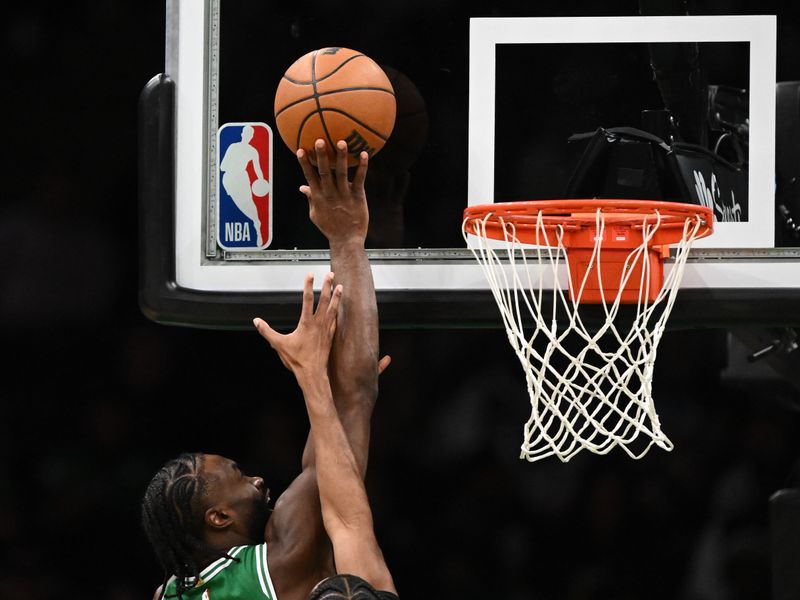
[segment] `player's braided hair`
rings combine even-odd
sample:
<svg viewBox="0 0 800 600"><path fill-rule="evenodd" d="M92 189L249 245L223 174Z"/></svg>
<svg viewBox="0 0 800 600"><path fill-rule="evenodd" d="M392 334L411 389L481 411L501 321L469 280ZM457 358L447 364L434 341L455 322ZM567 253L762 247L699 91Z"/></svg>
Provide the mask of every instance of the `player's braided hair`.
<svg viewBox="0 0 800 600"><path fill-rule="evenodd" d="M203 518L200 502L208 487L208 481L201 471L202 453L185 453L166 463L153 478L146 489L142 502L142 523L146 534L164 571L161 598L165 596L167 584L171 576L175 575L177 597L182 600L182 593L199 580L200 568L196 560L197 554L231 558L226 552L212 547L204 541L202 536Z"/></svg>

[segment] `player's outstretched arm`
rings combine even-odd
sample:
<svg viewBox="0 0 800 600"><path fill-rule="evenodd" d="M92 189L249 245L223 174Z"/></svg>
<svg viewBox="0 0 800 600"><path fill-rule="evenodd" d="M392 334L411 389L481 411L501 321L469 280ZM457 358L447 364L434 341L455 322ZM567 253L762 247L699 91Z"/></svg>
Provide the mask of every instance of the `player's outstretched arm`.
<svg viewBox="0 0 800 600"><path fill-rule="evenodd" d="M360 576L378 589L395 592L394 584L374 534L372 516L360 470L335 406L327 370L327 356L336 326L336 313L339 307L342 287L338 284L331 294L330 278L326 278L317 310L312 311L313 294L304 293L303 316L297 329L290 335L278 334L262 321L256 320L258 330L278 353L282 361L294 374L303 392L311 426L316 462L316 472L324 524L333 545L337 572ZM306 281L306 292L310 290L309 277Z"/></svg>
<svg viewBox="0 0 800 600"><path fill-rule="evenodd" d="M305 151L298 150L298 159L307 182L300 190L308 198L310 218L328 240L331 252L331 269L336 275L336 283L344 285L348 291L339 308L337 334L334 340L329 370L332 390L342 424L346 432L362 477L366 471L372 411L377 396L378 360L378 314L373 279L365 248L369 217L364 185L368 166L368 154L362 151L352 182L348 180L347 147L344 141L337 142L336 164L331 166L324 140L317 140L314 151L318 167L312 166ZM313 462L314 443L310 437L303 463Z"/></svg>
<svg viewBox="0 0 800 600"><path fill-rule="evenodd" d="M355 575L365 580L377 589L396 593L393 581L374 532L372 515L360 470L334 405L329 387L311 379L304 387L304 396L311 423L317 464L316 469L324 526L332 543L337 573Z"/></svg>
<svg viewBox="0 0 800 600"><path fill-rule="evenodd" d="M270 544L269 569L275 571L278 597L291 598L305 598L317 581L331 574L333 567L330 545L322 521L314 462L304 465L303 471L279 497L264 533L264 539ZM276 351L284 365L300 378L304 372L322 373L326 380L331 345L336 325L336 318L342 287L332 288L333 274L329 273L324 280L316 310L314 306L313 275L307 275L304 284L301 314L296 330L286 335L277 334L263 319L257 318L253 321L258 331Z"/></svg>

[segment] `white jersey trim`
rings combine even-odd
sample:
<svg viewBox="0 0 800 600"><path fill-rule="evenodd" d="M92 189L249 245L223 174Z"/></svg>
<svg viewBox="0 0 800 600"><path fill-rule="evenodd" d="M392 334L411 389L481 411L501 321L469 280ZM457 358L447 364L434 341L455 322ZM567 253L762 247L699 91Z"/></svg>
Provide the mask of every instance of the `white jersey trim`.
<svg viewBox="0 0 800 600"><path fill-rule="evenodd" d="M200 573L201 580L205 582L209 581L216 575L230 565L235 557L246 547L244 546L237 546L229 550L228 554L231 558L224 557L212 563Z"/></svg>
<svg viewBox="0 0 800 600"><path fill-rule="evenodd" d="M255 549L256 555L257 571L260 585L265 597L277 600L277 596L269 573L267 558L267 543L259 544Z"/></svg>

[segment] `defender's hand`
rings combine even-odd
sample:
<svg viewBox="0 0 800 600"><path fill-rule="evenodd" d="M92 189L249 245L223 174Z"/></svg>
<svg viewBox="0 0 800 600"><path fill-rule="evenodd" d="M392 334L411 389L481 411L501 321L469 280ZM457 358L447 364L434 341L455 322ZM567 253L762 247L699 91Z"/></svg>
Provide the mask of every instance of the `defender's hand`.
<svg viewBox="0 0 800 600"><path fill-rule="evenodd" d="M269 343L278 354L284 365L293 372L301 383L307 377L317 378L327 375L328 361L336 326L337 315L342 292L342 285L332 286L333 273L328 273L325 277L316 310L314 308L313 275L309 274L305 277L301 315L297 327L292 333L285 335L278 333L260 318L255 318L253 322L258 331Z"/></svg>
<svg viewBox="0 0 800 600"><path fill-rule="evenodd" d="M361 151L360 160L352 182L348 181L347 158L347 144L341 140L337 142L336 162L335 169L331 168L324 140L320 139L315 142L315 152L317 160L317 169L312 166L307 155L303 149L297 150L297 157L308 184L301 186L300 190L308 199L310 217L312 221L329 241L366 240L369 218L364 184L368 166L368 154Z"/></svg>

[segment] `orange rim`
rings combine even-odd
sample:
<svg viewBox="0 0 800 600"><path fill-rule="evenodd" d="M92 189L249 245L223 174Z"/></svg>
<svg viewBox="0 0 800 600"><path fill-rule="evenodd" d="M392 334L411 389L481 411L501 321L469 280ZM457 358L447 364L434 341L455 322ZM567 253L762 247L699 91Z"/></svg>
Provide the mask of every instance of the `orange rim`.
<svg viewBox="0 0 800 600"><path fill-rule="evenodd" d="M673 244L683 239L686 219L698 219L700 224L694 237L698 239L710 235L713 231L713 212L710 208L692 204L663 201L622 199L566 199L562 200L544 200L498 203L470 206L464 210L464 226L467 233L480 236L484 230L487 237L504 241L506 237L508 224L513 224L516 236L520 242L542 245L558 245L554 238L543 239L541 230L550 231L562 227L566 234L563 240L564 246L584 245L585 235L569 235L592 231L596 228L598 208L602 213L602 218L606 229L624 229L632 233L641 232L644 226L660 222L656 235L650 241L649 246ZM638 236L630 235L632 240Z"/></svg>

